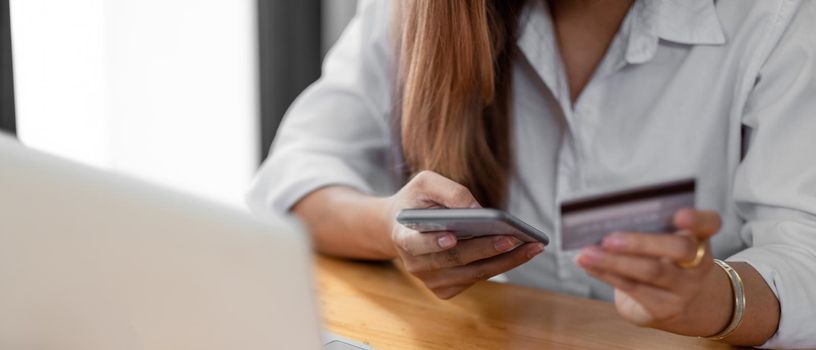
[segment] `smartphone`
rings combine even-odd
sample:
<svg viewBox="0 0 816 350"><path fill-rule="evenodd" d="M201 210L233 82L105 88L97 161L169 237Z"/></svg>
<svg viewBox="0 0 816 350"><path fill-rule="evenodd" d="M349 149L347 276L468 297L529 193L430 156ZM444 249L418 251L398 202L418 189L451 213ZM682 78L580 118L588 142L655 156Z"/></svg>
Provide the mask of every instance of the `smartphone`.
<svg viewBox="0 0 816 350"><path fill-rule="evenodd" d="M404 209L397 215L397 222L409 228L424 233L447 231L452 232L459 240L496 235L508 235L513 236L523 242L531 243L538 242L548 245L550 240L544 233L502 210L485 208L465 209L453 209L435 208L433 209Z"/></svg>

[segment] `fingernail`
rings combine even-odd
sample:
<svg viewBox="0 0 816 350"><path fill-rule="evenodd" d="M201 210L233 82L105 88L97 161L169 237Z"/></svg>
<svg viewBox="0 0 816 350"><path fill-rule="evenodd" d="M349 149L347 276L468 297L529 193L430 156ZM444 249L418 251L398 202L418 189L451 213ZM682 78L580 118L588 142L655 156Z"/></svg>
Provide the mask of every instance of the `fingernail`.
<svg viewBox="0 0 816 350"><path fill-rule="evenodd" d="M482 208L482 206L478 203L473 203L469 208L473 209Z"/></svg>
<svg viewBox="0 0 816 350"><path fill-rule="evenodd" d="M448 235L441 237L438 239L438 243L439 247L446 249L452 247L455 243L455 239L452 237Z"/></svg>
<svg viewBox="0 0 816 350"><path fill-rule="evenodd" d="M694 211L688 208L684 208L677 211L675 214L674 223L682 226L685 225L689 225L693 224L694 218Z"/></svg>
<svg viewBox="0 0 816 350"><path fill-rule="evenodd" d="M512 241L508 238L503 237L499 237L494 240L494 246L497 251L501 252L505 252L511 249L514 245Z"/></svg>
<svg viewBox="0 0 816 350"><path fill-rule="evenodd" d="M681 230L676 231L676 234L683 236L691 237L696 238L694 232L688 230L683 229Z"/></svg>
<svg viewBox="0 0 816 350"><path fill-rule="evenodd" d="M537 243L538 244L534 244L531 248L528 248L528 250L526 254L527 258L532 258L538 255L544 251L544 246L543 244Z"/></svg>
<svg viewBox="0 0 816 350"><path fill-rule="evenodd" d="M582 251L577 259L579 262L588 264L593 265L599 263L602 258L603 254L598 248L593 247L591 248L587 248Z"/></svg>
<svg viewBox="0 0 816 350"><path fill-rule="evenodd" d="M605 248L609 248L615 250L621 249L625 247L627 243L626 239L623 237L618 236L614 235L610 235L610 236L605 239L604 239L602 244Z"/></svg>

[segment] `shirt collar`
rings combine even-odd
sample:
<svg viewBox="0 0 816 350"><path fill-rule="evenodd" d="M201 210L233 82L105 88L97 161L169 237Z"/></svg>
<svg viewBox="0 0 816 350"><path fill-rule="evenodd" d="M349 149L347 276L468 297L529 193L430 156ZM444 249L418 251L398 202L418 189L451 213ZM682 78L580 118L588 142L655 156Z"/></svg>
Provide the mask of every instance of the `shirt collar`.
<svg viewBox="0 0 816 350"><path fill-rule="evenodd" d="M694 45L721 45L727 42L713 0L638 0L630 11L631 20L629 28L622 28L628 38L628 44L626 48L626 62L635 64L649 62L656 53L660 39L681 44Z"/></svg>
<svg viewBox="0 0 816 350"><path fill-rule="evenodd" d="M566 111L569 106L568 100L569 95L567 82L562 64L549 9L544 0L533 0L524 10L520 19L520 34L517 43L519 49L524 55L529 63Z"/></svg>
<svg viewBox="0 0 816 350"><path fill-rule="evenodd" d="M624 49L626 62L635 64L649 62L657 52L660 39L682 44L695 45L721 45L727 42L715 6L715 0L637 0L628 14L619 34L627 45ZM526 8L525 13L521 20L519 47L535 67L539 64L544 63L551 67L559 67L560 61L549 11L543 0L534 0L532 4ZM543 72L554 79L555 73ZM541 69L535 68L541 73Z"/></svg>

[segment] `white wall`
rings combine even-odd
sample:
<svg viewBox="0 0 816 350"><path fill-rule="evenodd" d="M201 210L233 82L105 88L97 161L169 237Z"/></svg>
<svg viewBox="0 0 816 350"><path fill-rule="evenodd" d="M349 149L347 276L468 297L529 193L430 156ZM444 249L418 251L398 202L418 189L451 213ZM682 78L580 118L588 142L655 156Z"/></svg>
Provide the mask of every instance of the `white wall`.
<svg viewBox="0 0 816 350"><path fill-rule="evenodd" d="M10 0L18 132L24 142L48 151L95 165L105 165L110 157L105 136L108 122L104 117L104 94L105 90L103 32L103 0Z"/></svg>
<svg viewBox="0 0 816 350"><path fill-rule="evenodd" d="M28 145L97 166L120 171L229 204L242 205L244 192L256 167L257 158L256 33L255 0L11 0L19 137Z"/></svg>

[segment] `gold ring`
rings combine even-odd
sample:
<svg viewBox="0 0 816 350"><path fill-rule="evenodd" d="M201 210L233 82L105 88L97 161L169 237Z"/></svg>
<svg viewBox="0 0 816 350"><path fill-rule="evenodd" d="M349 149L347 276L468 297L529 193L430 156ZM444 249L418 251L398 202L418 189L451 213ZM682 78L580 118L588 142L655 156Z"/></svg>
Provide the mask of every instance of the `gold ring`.
<svg viewBox="0 0 816 350"><path fill-rule="evenodd" d="M678 266L684 269L689 269L697 267L701 262L705 254L706 250L705 241L698 241L697 245L696 254L694 258L690 261L678 262Z"/></svg>

